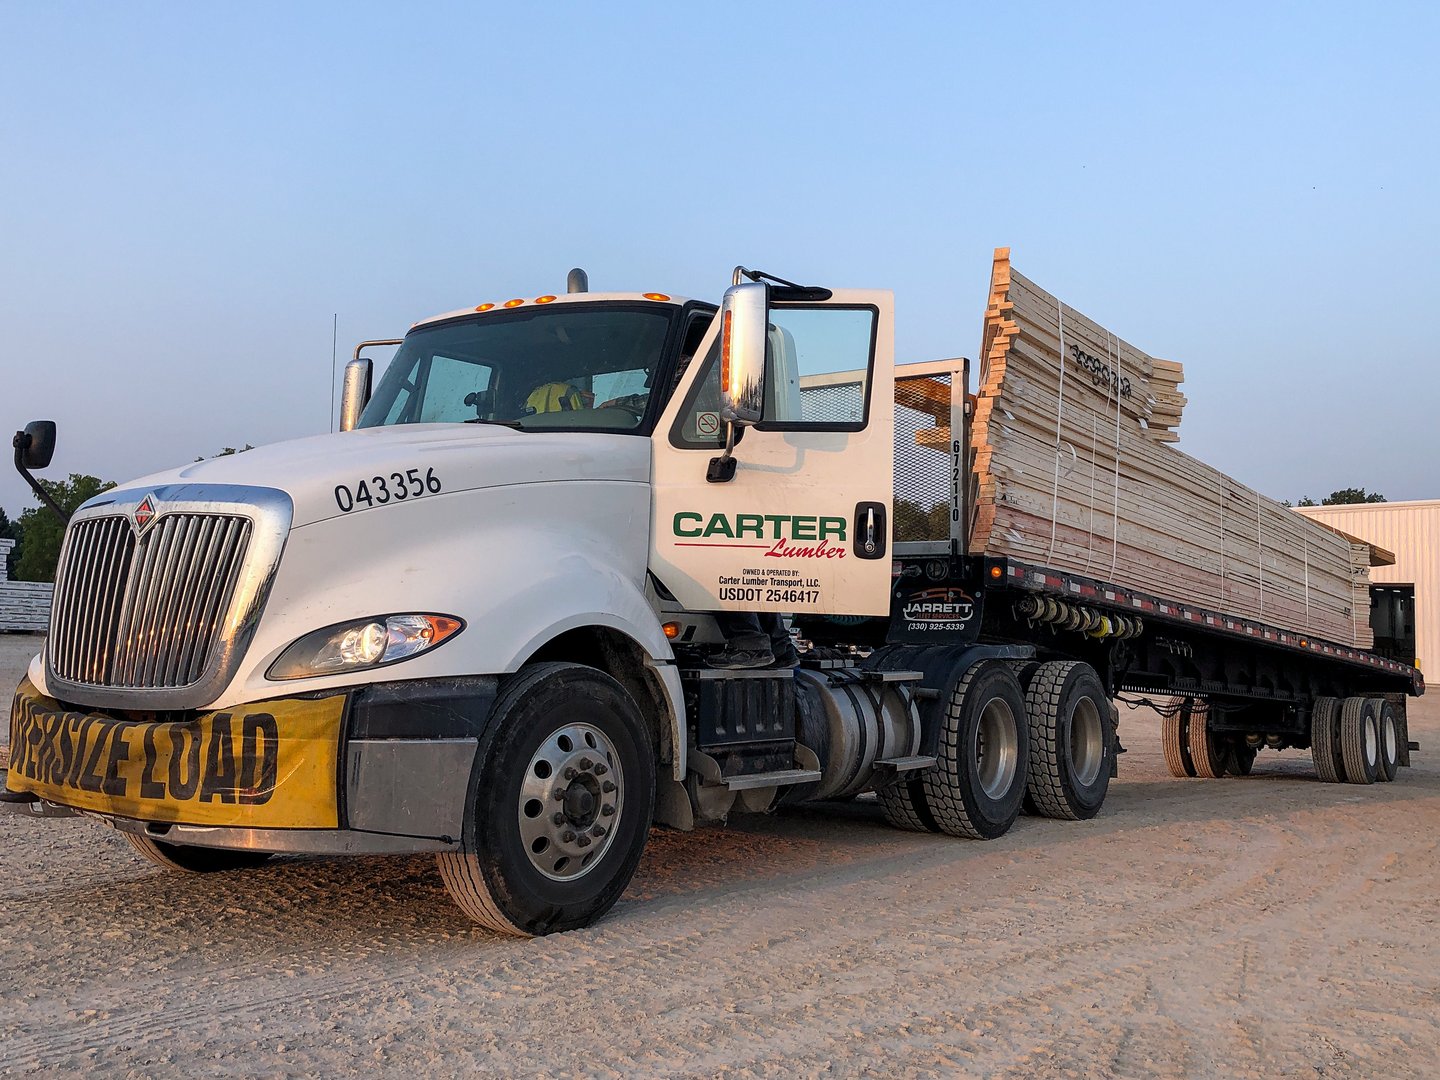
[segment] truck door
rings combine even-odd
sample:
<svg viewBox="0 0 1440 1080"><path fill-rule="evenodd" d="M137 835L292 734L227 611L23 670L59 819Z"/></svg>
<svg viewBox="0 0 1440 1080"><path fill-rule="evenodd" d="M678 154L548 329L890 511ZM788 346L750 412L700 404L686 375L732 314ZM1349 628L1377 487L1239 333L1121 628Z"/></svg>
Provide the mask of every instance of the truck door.
<svg viewBox="0 0 1440 1080"><path fill-rule="evenodd" d="M888 613L891 584L890 513L893 491L893 300L890 292L771 288L768 295L763 411L755 425L736 429L733 478L710 481L712 460L724 455L727 427L721 416L720 341L723 316L716 318L668 405L655 432L650 566L657 579L690 611L729 610L881 615Z"/></svg>

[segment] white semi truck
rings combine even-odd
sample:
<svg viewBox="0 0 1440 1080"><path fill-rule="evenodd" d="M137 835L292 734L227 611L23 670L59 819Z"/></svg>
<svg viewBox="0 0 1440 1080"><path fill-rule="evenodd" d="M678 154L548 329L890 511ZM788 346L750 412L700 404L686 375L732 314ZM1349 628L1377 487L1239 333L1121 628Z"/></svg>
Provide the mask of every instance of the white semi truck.
<svg viewBox="0 0 1440 1080"><path fill-rule="evenodd" d="M628 886L653 823L686 829L735 814L874 791L893 825L984 839L1004 835L1023 806L1055 818L1089 818L1101 808L1119 749L1110 699L1121 690L1178 695L1187 704L1165 722L1174 768L1203 775L1248 771L1258 747L1310 746L1326 779L1383 780L1408 759L1403 697L1424 689L1415 670L1359 650L1261 644L1128 589L966 551L966 361L894 367L890 293L804 287L739 268L721 306L660 294L592 294L576 271L568 293L482 304L415 324L374 389L361 345L346 372L341 431L200 462L122 485L84 504L66 528L48 640L13 698L7 801L27 814L82 814L110 824L158 865L192 873L254 866L276 852L435 853L447 888L464 912L497 931L530 936L585 926L604 914ZM706 666L723 643L714 612L785 612L807 644L801 667L735 671ZM55 428L40 421L16 436L21 472L49 464Z"/></svg>

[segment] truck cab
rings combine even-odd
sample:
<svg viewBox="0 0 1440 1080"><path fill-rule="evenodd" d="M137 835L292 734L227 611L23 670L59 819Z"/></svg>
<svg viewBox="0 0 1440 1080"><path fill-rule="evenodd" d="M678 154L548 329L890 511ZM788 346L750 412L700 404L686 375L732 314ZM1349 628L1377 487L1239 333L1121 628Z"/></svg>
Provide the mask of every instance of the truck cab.
<svg viewBox="0 0 1440 1080"><path fill-rule="evenodd" d="M653 819L681 827L776 803L781 791L837 789L815 753L797 749L793 670L725 674L703 670L705 653L724 644L711 613L734 610L878 618L890 611L893 338L890 294L809 288L738 271L721 307L668 295L574 292L489 302L415 323L375 386L360 353L347 370L341 431L192 464L108 490L75 513L62 551L49 639L14 699L9 787L39 812L86 812L120 829L147 858L176 870L228 869L282 851L437 852L450 891L469 913L500 930L530 934L581 925L603 914L629 879ZM846 779L867 781L884 743L898 761L916 751L912 705L893 676L871 695L903 720ZM707 746L697 746L696 711L707 715ZM746 693L767 705L745 715Z"/></svg>

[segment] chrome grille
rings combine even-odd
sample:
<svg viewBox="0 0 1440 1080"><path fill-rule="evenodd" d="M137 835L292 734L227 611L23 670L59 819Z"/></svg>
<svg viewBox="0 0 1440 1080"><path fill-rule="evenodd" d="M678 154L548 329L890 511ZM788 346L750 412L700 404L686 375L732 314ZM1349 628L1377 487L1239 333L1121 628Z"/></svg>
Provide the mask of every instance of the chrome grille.
<svg viewBox="0 0 1440 1080"><path fill-rule="evenodd" d="M251 534L251 520L238 515L176 512L162 514L137 541L128 516L98 516L75 522L57 579L49 643L49 663L54 674L69 683L136 689L187 688L201 679L229 608L244 565Z"/></svg>

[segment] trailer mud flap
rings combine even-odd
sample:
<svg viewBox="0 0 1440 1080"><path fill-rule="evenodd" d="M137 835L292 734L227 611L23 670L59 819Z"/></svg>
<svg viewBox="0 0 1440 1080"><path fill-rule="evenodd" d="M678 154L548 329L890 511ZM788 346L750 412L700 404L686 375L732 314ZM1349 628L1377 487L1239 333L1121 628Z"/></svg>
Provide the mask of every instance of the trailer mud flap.
<svg viewBox="0 0 1440 1080"><path fill-rule="evenodd" d="M26 678L15 693L11 713L9 787L64 806L146 821L257 828L338 828L337 761L346 696L266 701L198 715L182 722L149 722L69 709L43 694Z"/></svg>

